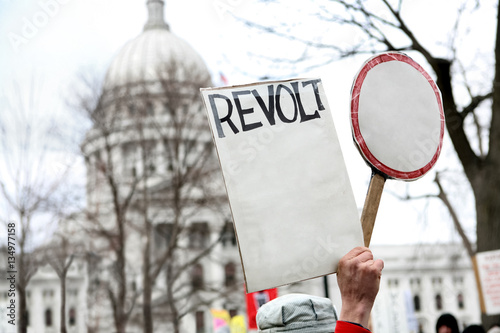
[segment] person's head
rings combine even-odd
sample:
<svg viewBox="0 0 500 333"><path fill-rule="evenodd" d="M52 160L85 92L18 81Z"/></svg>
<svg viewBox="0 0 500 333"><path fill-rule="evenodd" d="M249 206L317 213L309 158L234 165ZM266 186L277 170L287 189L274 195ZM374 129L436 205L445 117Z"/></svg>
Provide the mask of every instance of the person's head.
<svg viewBox="0 0 500 333"><path fill-rule="evenodd" d="M500 323L496 323L496 324L491 325L487 332L488 333L500 333Z"/></svg>
<svg viewBox="0 0 500 333"><path fill-rule="evenodd" d="M462 332L465 333L485 333L485 331L483 327L479 325L470 325Z"/></svg>
<svg viewBox="0 0 500 333"><path fill-rule="evenodd" d="M305 333L333 333L335 329L337 319L337 315L330 300L326 298L303 294L289 294L277 298L265 304L259 308L256 318L257 324L259 328L259 332L266 333L282 332Z"/></svg>
<svg viewBox="0 0 500 333"><path fill-rule="evenodd" d="M438 319L436 325L436 333L459 333L458 323L456 319L453 315L446 313L448 314L442 314Z"/></svg>

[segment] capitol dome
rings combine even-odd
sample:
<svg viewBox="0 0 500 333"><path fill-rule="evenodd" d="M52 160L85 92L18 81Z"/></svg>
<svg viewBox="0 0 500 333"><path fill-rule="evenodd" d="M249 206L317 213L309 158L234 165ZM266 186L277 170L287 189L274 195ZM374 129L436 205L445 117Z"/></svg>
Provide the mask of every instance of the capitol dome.
<svg viewBox="0 0 500 333"><path fill-rule="evenodd" d="M119 52L112 61L105 78L104 87L110 89L138 83L153 82L162 79L175 79L179 81L186 81L191 77L197 77L195 80L206 79L210 77L209 72L202 58L187 42L171 33L168 26L165 22L163 12L164 0L147 0L148 18L142 34L127 43ZM176 78L170 77L174 74Z"/></svg>

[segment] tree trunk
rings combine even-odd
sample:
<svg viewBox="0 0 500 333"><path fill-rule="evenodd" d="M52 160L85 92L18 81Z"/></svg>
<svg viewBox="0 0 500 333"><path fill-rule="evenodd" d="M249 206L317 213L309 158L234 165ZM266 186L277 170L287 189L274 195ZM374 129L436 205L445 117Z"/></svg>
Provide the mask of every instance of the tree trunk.
<svg viewBox="0 0 500 333"><path fill-rule="evenodd" d="M151 303L152 299L152 282L150 270L151 253L150 244L151 235L150 224L147 220L146 223L146 237L147 241L146 241L144 253L143 284L143 305L144 327L144 333L153 333L153 328L152 305Z"/></svg>
<svg viewBox="0 0 500 333"><path fill-rule="evenodd" d="M144 284L143 301L143 305L144 327L144 333L153 333L153 320L152 316L151 297L151 283L150 279L145 279Z"/></svg>
<svg viewBox="0 0 500 333"><path fill-rule="evenodd" d="M116 324L115 322L116 333L126 333L126 323L124 322L117 322ZM119 316L122 317L124 316Z"/></svg>
<svg viewBox="0 0 500 333"><path fill-rule="evenodd" d="M477 225L476 229L477 237L477 252L487 251L500 249L500 196L499 194L500 184L500 83L500 7L497 7L499 11L497 14L497 24L495 54L495 73L493 85L493 96L490 131L488 157L483 161L484 167L479 179L475 183L471 181L474 190L476 201L476 213ZM500 323L500 315L488 316L483 313L482 318L483 326L487 329L494 323Z"/></svg>
<svg viewBox="0 0 500 333"><path fill-rule="evenodd" d="M167 286L167 295L168 305L170 310L170 314L172 319L173 331L175 333L180 333L180 325L179 314L175 301L173 293L173 284L172 277L173 273L172 270L172 266L169 262L166 269L167 271L167 278L166 282Z"/></svg>
<svg viewBox="0 0 500 333"><path fill-rule="evenodd" d="M485 172L475 189L476 202L477 236L477 252L481 252L494 250L498 250L500 243L500 196L498 192L500 188L500 178L499 167L495 165L488 165L488 172ZM488 329L492 324L500 322L500 315L496 315L488 316L482 313L482 321L484 328Z"/></svg>
<svg viewBox="0 0 500 333"><path fill-rule="evenodd" d="M60 318L60 332L63 333L67 333L66 324L66 315L65 317L66 311L65 312L66 304L66 276L65 274L61 276L61 297Z"/></svg>
<svg viewBox="0 0 500 333"><path fill-rule="evenodd" d="M18 333L27 333L28 319L27 307L26 294L26 288L28 284L29 280L29 267L30 263L27 259L28 254L26 254L24 250L25 248L25 236L22 237L24 238L20 240L20 247L19 264L18 269L19 277L17 282L18 298L19 302L18 323ZM23 216L21 213L21 217L20 221L23 221Z"/></svg>
<svg viewBox="0 0 500 333"><path fill-rule="evenodd" d="M18 293L19 306L18 319L18 333L27 333L27 312L26 295L26 291L24 287L21 287L18 283L17 287Z"/></svg>
<svg viewBox="0 0 500 333"><path fill-rule="evenodd" d="M116 305L115 326L118 333L126 333L126 329L128 318L126 310L127 288L126 260L125 253L126 238L125 231L125 219L119 207L115 207L117 217L118 241L116 253L117 257L116 259L117 279L118 287Z"/></svg>
<svg viewBox="0 0 500 333"><path fill-rule="evenodd" d="M151 241L153 230L152 222L149 219L148 208L150 205L147 186L149 169L147 141L144 137L143 119L138 122L139 126L139 132L141 140L141 158L144 177L142 184L143 184L143 189L142 216L144 224L144 230L146 239L143 252L143 318L144 322L143 333L153 333L152 299L152 290L153 278L151 274Z"/></svg>
<svg viewBox="0 0 500 333"><path fill-rule="evenodd" d="M124 254L122 249L119 255L118 266L119 266L118 271L119 276L118 281L119 281L118 292L118 304L117 309L118 315L117 313L118 322L116 323L117 333L126 333L127 320L128 320L125 309L126 298L127 292L127 284L125 268L125 259Z"/></svg>
<svg viewBox="0 0 500 333"><path fill-rule="evenodd" d="M115 325L116 333L126 333L127 322L128 320L128 316L125 309L126 304L127 286L127 282L125 268L124 242L120 241L121 248L116 251L117 257L116 264L117 284L118 284L113 306L114 323Z"/></svg>

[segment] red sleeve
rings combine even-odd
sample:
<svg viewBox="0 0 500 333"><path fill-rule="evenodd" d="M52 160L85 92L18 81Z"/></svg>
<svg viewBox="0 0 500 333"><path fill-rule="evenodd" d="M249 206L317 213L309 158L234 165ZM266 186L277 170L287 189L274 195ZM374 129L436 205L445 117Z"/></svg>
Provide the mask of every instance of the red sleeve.
<svg viewBox="0 0 500 333"><path fill-rule="evenodd" d="M341 321L337 321L335 331L335 333L370 333L370 331L359 325L354 324L349 322Z"/></svg>

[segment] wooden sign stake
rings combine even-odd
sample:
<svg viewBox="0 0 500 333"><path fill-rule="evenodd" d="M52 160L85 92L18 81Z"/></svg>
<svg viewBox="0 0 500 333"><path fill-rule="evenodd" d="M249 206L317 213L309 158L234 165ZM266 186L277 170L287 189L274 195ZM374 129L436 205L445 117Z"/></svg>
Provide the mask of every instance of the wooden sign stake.
<svg viewBox="0 0 500 333"><path fill-rule="evenodd" d="M365 246L369 247L378 209L382 194L386 179L384 176L377 172L373 172L364 205L361 217L361 221L363 232Z"/></svg>
<svg viewBox="0 0 500 333"><path fill-rule="evenodd" d="M486 315L486 307L484 298L482 290L481 282L480 278L478 265L477 262L476 256L475 254L472 258L472 264L476 282L480 304L481 313Z"/></svg>

